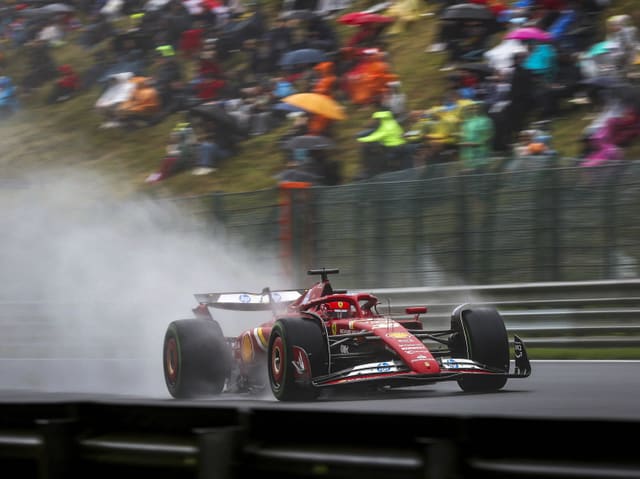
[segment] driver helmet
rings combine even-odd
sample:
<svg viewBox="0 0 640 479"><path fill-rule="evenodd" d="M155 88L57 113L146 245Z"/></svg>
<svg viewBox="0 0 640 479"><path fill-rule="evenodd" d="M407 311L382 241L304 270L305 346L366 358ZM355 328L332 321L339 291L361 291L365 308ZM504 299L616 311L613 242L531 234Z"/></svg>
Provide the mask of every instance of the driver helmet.
<svg viewBox="0 0 640 479"><path fill-rule="evenodd" d="M333 301L325 304L327 316L330 319L341 319L349 317L350 309L350 304L346 301Z"/></svg>

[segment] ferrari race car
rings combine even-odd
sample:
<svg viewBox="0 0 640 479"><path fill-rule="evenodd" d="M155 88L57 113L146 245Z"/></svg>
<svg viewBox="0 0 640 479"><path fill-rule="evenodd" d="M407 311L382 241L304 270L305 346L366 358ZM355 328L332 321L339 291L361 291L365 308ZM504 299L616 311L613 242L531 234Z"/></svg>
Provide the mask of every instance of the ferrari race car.
<svg viewBox="0 0 640 479"><path fill-rule="evenodd" d="M193 310L195 318L172 321L166 331L163 347L163 365L165 381L169 392L174 398L191 398L215 395L225 392L252 392L269 387L278 400L289 401L314 400L324 388L345 389L349 387L406 387L455 379L463 391L482 392L500 390L510 378L523 378L530 375L531 368L524 344L518 336L513 336L514 370L510 373L510 348L507 332L501 315L493 308L460 305L452 311L449 330L425 330L419 316L428 310L423 306L406 308L406 316L392 316L378 312L378 298L368 293L349 294L332 288L328 275L338 273L336 269L309 270L310 275L320 275L322 279L309 289L272 291L268 288L257 294L243 292L195 294L198 304ZM271 311L272 319L235 337L225 337L220 325L211 315L210 308L244 311Z"/></svg>

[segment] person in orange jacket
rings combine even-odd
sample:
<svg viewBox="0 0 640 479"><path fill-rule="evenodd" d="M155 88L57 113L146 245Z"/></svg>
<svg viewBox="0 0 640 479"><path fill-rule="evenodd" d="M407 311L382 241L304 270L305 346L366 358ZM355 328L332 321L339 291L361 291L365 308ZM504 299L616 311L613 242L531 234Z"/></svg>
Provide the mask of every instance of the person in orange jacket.
<svg viewBox="0 0 640 479"><path fill-rule="evenodd" d="M315 83L312 89L312 93L318 93L332 97L338 79L334 73L334 64L331 62L322 62L314 67L314 71L318 72L321 76ZM313 135L321 135L325 136L330 134L329 129L332 123L332 120L322 115L314 114L309 118L308 125L308 134Z"/></svg>
<svg viewBox="0 0 640 479"><path fill-rule="evenodd" d="M332 96L338 79L334 73L334 66L333 62L321 62L312 69L320 75L313 87L312 92Z"/></svg>
<svg viewBox="0 0 640 479"><path fill-rule="evenodd" d="M308 118L307 131L307 135L331 136L330 127L334 121L322 115L318 114L313 114Z"/></svg>
<svg viewBox="0 0 640 479"><path fill-rule="evenodd" d="M149 124L160 110L160 102L159 95L153 84L153 79L146 77L135 77L130 80L136 82L136 86L130 98L122 103L119 107L117 113L120 121L130 124L140 121Z"/></svg>
<svg viewBox="0 0 640 479"><path fill-rule="evenodd" d="M390 65L384 60L383 53L378 50L366 50L364 60L350 72L348 74L348 92L351 102L355 104L362 105L374 104L379 101L382 97L389 89L388 82L398 81L398 76L390 71Z"/></svg>

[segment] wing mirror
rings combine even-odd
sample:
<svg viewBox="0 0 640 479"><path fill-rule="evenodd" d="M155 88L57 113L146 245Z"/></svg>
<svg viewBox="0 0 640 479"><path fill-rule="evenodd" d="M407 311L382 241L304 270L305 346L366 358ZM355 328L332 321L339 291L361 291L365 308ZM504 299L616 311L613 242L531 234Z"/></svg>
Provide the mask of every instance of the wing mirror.
<svg viewBox="0 0 640 479"><path fill-rule="evenodd" d="M416 307L407 307L405 310L407 315L416 315L417 320L420 314L424 314L428 311L426 306L418 306Z"/></svg>

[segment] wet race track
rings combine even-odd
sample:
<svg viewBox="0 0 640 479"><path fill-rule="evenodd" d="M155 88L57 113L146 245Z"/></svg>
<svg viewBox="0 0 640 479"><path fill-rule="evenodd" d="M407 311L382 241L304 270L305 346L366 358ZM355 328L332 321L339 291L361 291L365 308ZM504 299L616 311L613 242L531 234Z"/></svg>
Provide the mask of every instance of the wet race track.
<svg viewBox="0 0 640 479"><path fill-rule="evenodd" d="M323 395L319 400L311 403L286 403L289 408L340 411L364 411L373 413L484 416L498 416L592 419L638 419L640 415L640 361L537 361L532 361L533 372L529 378L509 380L503 390L494 393L474 394L461 392L456 382L444 382L428 386L380 391L364 395L348 394ZM128 362L108 361L55 360L55 370L48 371L49 364L43 360L4 360L0 361L0 375L4 382L0 395L0 401L17 402L65 401L90 401L146 404L159 402L185 404L170 397L158 377L136 378L136 363L143 370L153 369L135 361ZM268 391L258 396L224 394L218 397L197 400L198 406L253 408L277 408L283 406ZM50 374L60 375L57 379Z"/></svg>

